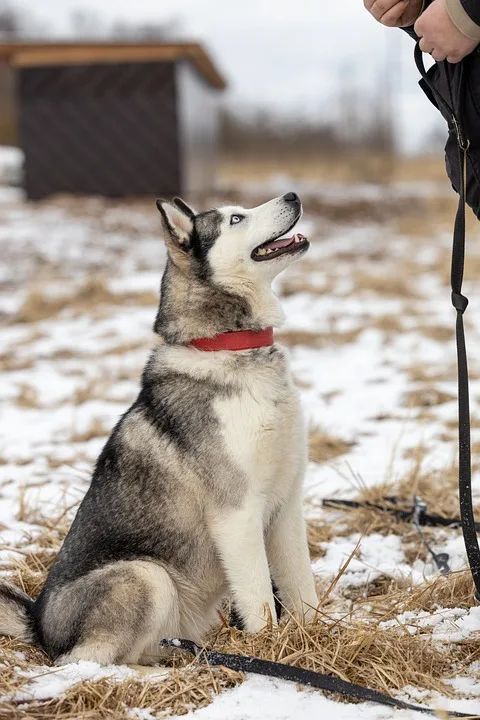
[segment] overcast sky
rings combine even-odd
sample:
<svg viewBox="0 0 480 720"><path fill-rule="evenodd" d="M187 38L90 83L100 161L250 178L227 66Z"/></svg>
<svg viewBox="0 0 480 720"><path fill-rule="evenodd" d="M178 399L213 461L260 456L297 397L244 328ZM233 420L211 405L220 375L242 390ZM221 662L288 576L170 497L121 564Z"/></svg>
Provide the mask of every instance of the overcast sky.
<svg viewBox="0 0 480 720"><path fill-rule="evenodd" d="M71 16L75 10L88 10L96 14L101 22L108 23L118 19L139 22L177 20L183 37L202 41L229 82L229 97L238 106L261 106L277 112L315 117L333 117L338 111L338 83L342 76L346 85L370 96L385 86L385 73L391 73L394 95L396 124L402 147L408 150L415 150L428 140L433 128L441 129L445 126L417 86L417 74L413 60L413 41L402 32L382 27L365 11L362 0L245 0L236 3L226 0L162 0L50 0L41 4L36 0L15 0L15 4L59 34L68 34L71 30Z"/></svg>

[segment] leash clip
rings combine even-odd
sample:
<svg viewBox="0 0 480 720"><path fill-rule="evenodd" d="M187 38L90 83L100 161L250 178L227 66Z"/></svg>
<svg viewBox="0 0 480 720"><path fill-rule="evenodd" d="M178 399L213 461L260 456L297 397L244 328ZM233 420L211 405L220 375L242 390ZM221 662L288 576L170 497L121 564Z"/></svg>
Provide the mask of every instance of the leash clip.
<svg viewBox="0 0 480 720"><path fill-rule="evenodd" d="M452 120L455 130L457 141L459 147L462 152L467 152L470 146L470 141L467 136L465 138L460 124L455 114L452 112Z"/></svg>
<svg viewBox="0 0 480 720"><path fill-rule="evenodd" d="M448 561L450 560L448 553L435 553L435 552L428 542L421 528L422 521L427 509L427 505L419 496L414 496L414 503L412 520L415 527L425 548L432 558L435 565L440 573L445 575L450 573L451 571Z"/></svg>

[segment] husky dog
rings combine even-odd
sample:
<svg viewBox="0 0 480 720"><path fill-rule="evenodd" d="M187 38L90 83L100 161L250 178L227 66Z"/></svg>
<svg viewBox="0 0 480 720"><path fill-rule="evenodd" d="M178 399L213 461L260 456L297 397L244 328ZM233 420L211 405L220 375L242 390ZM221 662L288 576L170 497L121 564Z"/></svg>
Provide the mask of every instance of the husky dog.
<svg viewBox="0 0 480 720"><path fill-rule="evenodd" d="M0 583L0 632L39 644L58 664L86 660L102 663L152 663L161 656L160 640L182 636L200 643L218 619L218 609L229 596L246 632L254 633L276 619L272 581L285 608L304 620L312 617L318 602L308 553L305 524L302 513L302 483L306 461L306 435L299 402L283 349L272 342L247 344L247 349L197 349L196 339L251 337L281 324L284 315L270 285L275 276L308 250L308 240L298 233L288 237L303 212L299 197L291 192L254 208L226 207L196 213L181 200L157 201L169 256L161 285L161 301L153 328L160 338L144 369L138 398L116 425L97 462L90 486L36 602L15 587Z"/></svg>

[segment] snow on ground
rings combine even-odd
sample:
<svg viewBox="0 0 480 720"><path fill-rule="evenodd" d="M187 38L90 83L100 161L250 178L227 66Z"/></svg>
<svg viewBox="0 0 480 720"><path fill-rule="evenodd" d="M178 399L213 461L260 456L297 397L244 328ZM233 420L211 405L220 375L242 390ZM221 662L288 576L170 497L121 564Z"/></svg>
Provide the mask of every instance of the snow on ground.
<svg viewBox="0 0 480 720"><path fill-rule="evenodd" d="M417 585L438 574L431 561L420 551L413 561L398 534L341 532L345 514L326 515L320 506L322 497L355 497L359 490L403 479L414 469L421 448L422 472L441 472L455 461L455 354L447 277L449 234L443 231L430 238L402 233L395 222L333 220L309 210L308 193L324 201L345 203L352 194L374 204L386 200L379 188L368 186L330 189L308 186L302 228L312 241L311 252L276 283L288 319L279 335L290 347L292 365L310 427L347 442L345 452L322 463L311 461L305 483L309 517L335 519L337 532L320 544L322 552L312 564L320 585L331 582L359 543L359 547L332 593L342 600L342 593L386 577ZM151 344L156 298L165 257L154 203L111 203L96 199L59 198L38 204L25 204L20 191L4 188L0 191L0 340L0 566L7 577L11 572L11 560L33 550L45 517L57 517L63 509L69 518L88 485L91 468L111 428L136 395L140 372ZM250 677L242 684L219 695L209 707L190 711L189 716L205 720L317 718L321 712L330 718L377 720L392 717L392 710L368 705L348 706L280 681ZM479 611L450 607L433 620L430 612L405 614L393 620L412 632L433 623L436 642L445 643L480 635ZM59 695L76 682L113 674L121 681L127 671L83 665L78 667L32 669L35 678L22 687L23 697L45 698ZM473 417L480 407L480 379L477 361L480 348L480 316L473 301L466 320L471 361ZM436 698L438 705L480 714L480 701L469 674L450 683L458 699ZM449 552L452 571L465 568L465 554L458 530L430 533L435 550ZM400 186L389 193L408 207L412 188ZM420 183L414 195L428 198L435 188ZM287 190L285 177L272 181L272 193ZM266 189L252 183L244 189L246 197ZM480 475L476 467L473 485L477 499L480 495ZM480 429L476 423L472 434L475 448L480 440ZM138 707L131 717L154 717ZM466 292L474 298L477 287L470 279ZM417 714L403 711L394 714L401 720ZM403 697L411 700L416 691L406 688Z"/></svg>
<svg viewBox="0 0 480 720"><path fill-rule="evenodd" d="M314 691L304 690L299 692L294 684L267 678L251 676L245 682L233 689L225 691L213 704L199 710L190 713L185 717L197 720L242 720L297 720L316 720L320 717L326 717L330 720L386 720L392 717L392 708L375 707L368 705L340 705ZM394 717L399 720L411 720L419 715L408 711L397 711Z"/></svg>
<svg viewBox="0 0 480 720"><path fill-rule="evenodd" d="M135 671L124 666L107 666L103 667L93 662L82 661L78 663L73 663L54 669L50 667L36 667L29 671L19 672L28 682L9 699L18 701L33 700L43 700L58 696L77 683L87 680L96 680L104 678L108 678L119 681L135 676Z"/></svg>

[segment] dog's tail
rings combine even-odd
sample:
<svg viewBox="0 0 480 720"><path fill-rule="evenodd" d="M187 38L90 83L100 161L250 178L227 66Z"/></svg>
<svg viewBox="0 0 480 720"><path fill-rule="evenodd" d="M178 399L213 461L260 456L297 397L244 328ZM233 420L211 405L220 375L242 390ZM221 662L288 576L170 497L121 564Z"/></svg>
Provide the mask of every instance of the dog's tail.
<svg viewBox="0 0 480 720"><path fill-rule="evenodd" d="M5 582L0 582L0 635L5 635L13 637L29 643L35 642L34 620L33 611L34 601L18 588Z"/></svg>

